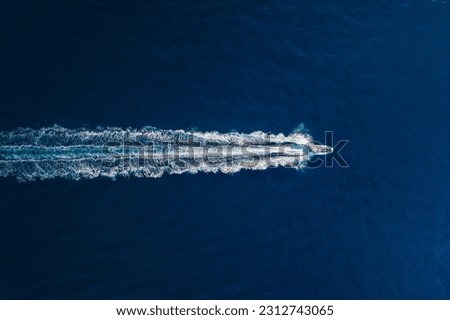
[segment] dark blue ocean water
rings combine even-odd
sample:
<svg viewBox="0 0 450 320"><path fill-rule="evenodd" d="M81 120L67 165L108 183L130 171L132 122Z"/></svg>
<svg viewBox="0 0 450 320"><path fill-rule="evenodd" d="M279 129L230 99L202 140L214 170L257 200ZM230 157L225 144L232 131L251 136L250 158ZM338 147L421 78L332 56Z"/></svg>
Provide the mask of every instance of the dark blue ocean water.
<svg viewBox="0 0 450 320"><path fill-rule="evenodd" d="M149 125L164 129L188 129L249 132L256 130L288 133L302 121L316 140L323 141L325 130L333 130L335 140L351 140L341 153L351 168L322 168L301 172L283 168L260 171L242 171L234 175L216 174L167 175L159 179L119 178L116 182L105 178L78 181L54 180L18 184L14 178L0 179L0 298L113 299L245 298L249 299L450 298L450 170L448 165L450 104L450 3L432 0L359 2L351 1L96 1L2 1L0 8L0 130L10 130L19 126L38 128L55 124L71 127L107 125L138 128Z"/></svg>

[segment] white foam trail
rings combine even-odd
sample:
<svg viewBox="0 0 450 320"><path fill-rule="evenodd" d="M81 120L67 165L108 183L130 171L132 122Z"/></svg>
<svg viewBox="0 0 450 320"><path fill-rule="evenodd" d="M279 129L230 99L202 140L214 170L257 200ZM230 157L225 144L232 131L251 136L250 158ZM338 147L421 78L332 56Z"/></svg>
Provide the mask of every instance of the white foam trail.
<svg viewBox="0 0 450 320"><path fill-rule="evenodd" d="M68 129L56 126L36 130L20 128L9 132L0 132L0 177L14 176L20 181L28 181L61 178L76 180L102 176L114 178L120 176L150 177L155 178L160 177L165 173L172 174L206 172L234 173L244 169L259 170L281 166L302 169L313 154L322 154L317 152L311 136L298 130L286 136L282 134L270 134L258 131L247 134L233 132L229 133L185 131L181 130L161 130L150 127L139 129L123 129L114 127L91 129Z"/></svg>

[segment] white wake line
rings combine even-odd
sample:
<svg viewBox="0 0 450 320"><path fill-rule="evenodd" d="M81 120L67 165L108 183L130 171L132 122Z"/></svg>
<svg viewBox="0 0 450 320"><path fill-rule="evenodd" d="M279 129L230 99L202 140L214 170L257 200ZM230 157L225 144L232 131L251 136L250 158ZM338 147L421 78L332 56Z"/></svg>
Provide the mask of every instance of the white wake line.
<svg viewBox="0 0 450 320"><path fill-rule="evenodd" d="M258 131L247 134L234 132L227 133L174 130L160 130L149 127L141 129L100 128L94 129L68 129L56 126L36 130L19 128L9 132L0 132L0 177L14 176L20 181L28 181L61 178L77 180L86 178L90 179L101 176L113 178L120 176L151 177L155 178L160 177L165 173L172 174L206 172L234 173L244 169L251 170L262 170L272 167L290 167L298 169L304 168L311 156L332 152L332 148L314 143L311 136L301 131L295 131L288 135L266 133Z"/></svg>

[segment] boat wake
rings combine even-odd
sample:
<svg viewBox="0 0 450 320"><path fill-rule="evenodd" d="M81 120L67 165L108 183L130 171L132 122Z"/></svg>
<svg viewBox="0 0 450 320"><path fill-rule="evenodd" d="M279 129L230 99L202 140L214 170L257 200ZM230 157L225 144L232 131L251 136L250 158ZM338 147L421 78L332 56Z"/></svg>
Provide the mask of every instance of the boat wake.
<svg viewBox="0 0 450 320"><path fill-rule="evenodd" d="M234 132L228 133L188 131L182 130L161 130L151 127L139 129L124 129L112 127L91 129L69 129L56 126L36 130L20 128L7 132L0 132L0 177L14 176L20 181L29 181L59 178L75 180L90 179L101 176L113 178L127 176L159 178L165 173L172 174L207 172L235 173L243 169L260 170L279 166L303 169L311 157L331 153L333 148L314 143L311 136L301 130L296 130L289 135L265 133L258 131L247 134Z"/></svg>

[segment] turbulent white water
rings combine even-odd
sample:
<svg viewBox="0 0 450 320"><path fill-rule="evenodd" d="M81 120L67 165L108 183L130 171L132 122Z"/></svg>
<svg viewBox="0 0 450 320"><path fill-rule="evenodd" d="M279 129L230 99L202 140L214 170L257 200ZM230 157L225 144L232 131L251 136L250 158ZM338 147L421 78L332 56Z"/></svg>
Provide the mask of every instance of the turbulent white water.
<svg viewBox="0 0 450 320"><path fill-rule="evenodd" d="M102 176L114 178L120 176L150 177L157 178L166 173L172 174L206 172L234 173L244 169L259 170L281 166L303 169L312 155L331 153L331 148L315 144L311 136L298 130L286 136L282 134L270 134L259 131L246 134L233 132L229 133L187 131L181 130L161 130L150 127L139 129L103 128L91 129L68 129L56 126L36 130L20 128L9 132L0 132L0 177L14 176L20 181L28 181L61 178L76 180Z"/></svg>

